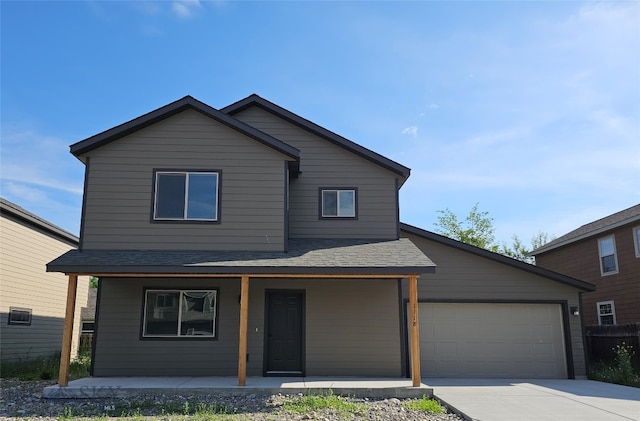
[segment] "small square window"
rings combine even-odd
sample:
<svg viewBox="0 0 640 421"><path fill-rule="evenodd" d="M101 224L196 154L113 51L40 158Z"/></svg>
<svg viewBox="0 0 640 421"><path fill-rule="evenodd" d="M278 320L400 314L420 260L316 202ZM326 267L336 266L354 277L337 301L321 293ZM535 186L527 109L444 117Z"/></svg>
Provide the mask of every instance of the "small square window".
<svg viewBox="0 0 640 421"><path fill-rule="evenodd" d="M10 307L8 322L9 325L31 325L32 317L32 309Z"/></svg>
<svg viewBox="0 0 640 421"><path fill-rule="evenodd" d="M219 179L219 173L202 171L196 172L164 171L157 171L155 175L155 191L153 219L157 221L218 221L218 213L219 205L218 201Z"/></svg>
<svg viewBox="0 0 640 421"><path fill-rule="evenodd" d="M602 302L597 302L598 317L598 321L600 325L612 325L616 324L615 307L613 301L606 301Z"/></svg>
<svg viewBox="0 0 640 421"><path fill-rule="evenodd" d="M606 275L618 273L617 261L615 243L615 238L614 235L598 239L599 254L600 258L601 273L603 276Z"/></svg>
<svg viewBox="0 0 640 421"><path fill-rule="evenodd" d="M334 189L325 189L320 189L320 218L348 218L355 219L357 215L357 210L356 189L354 188Z"/></svg>

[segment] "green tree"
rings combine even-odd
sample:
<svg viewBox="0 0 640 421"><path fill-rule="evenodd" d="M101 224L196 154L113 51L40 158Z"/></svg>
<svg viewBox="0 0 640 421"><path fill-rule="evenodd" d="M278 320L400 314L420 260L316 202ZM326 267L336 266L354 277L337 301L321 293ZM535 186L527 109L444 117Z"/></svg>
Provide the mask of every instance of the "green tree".
<svg viewBox="0 0 640 421"><path fill-rule="evenodd" d="M529 247L525 246L517 235L512 236L512 245L510 246L503 244L500 251L503 254L508 256L531 264L535 264L535 258L529 255L530 252L555 239L556 237L545 232L540 231L531 238L531 246Z"/></svg>
<svg viewBox="0 0 640 421"><path fill-rule="evenodd" d="M493 225L493 220L487 211L479 211L477 202L463 221L460 221L456 215L449 209L436 211L441 214L437 219L439 220L434 224L438 233L453 239L485 249L496 252L500 250L495 241L495 229Z"/></svg>
<svg viewBox="0 0 640 421"><path fill-rule="evenodd" d="M90 276L90 282L89 287L92 288L97 288L98 286L99 278L98 278L94 276Z"/></svg>
<svg viewBox="0 0 640 421"><path fill-rule="evenodd" d="M531 247L526 246L517 235L513 235L511 245L504 244L498 245L495 240L495 229L493 225L493 220L487 211L481 211L477 208L480 204L476 203L462 222L453 212L448 209L436 211L440 214L436 223L436 232L453 239L488 250L506 255L515 259L534 264L535 260L529 253L539 247L554 239L555 237L544 232L540 231L531 239Z"/></svg>

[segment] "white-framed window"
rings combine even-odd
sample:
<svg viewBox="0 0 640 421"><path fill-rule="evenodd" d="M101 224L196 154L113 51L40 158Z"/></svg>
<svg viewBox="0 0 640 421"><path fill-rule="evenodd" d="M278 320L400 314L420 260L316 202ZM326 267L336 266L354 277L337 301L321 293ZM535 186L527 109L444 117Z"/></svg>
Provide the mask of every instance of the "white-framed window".
<svg viewBox="0 0 640 421"><path fill-rule="evenodd" d="M83 320L81 323L81 333L84 334L93 334L95 329L95 321L93 320Z"/></svg>
<svg viewBox="0 0 640 421"><path fill-rule="evenodd" d="M203 289L191 290L172 290L146 289L145 294L143 330L143 337L169 338L192 337L205 337L212 338L216 336L217 289L207 290Z"/></svg>
<svg viewBox="0 0 640 421"><path fill-rule="evenodd" d="M219 221L219 172L213 171L156 171L154 182L154 198L153 219L157 221Z"/></svg>
<svg viewBox="0 0 640 421"><path fill-rule="evenodd" d="M640 258L640 226L633 228L633 234L635 250L635 254L636 258Z"/></svg>
<svg viewBox="0 0 640 421"><path fill-rule="evenodd" d="M616 253L615 238L613 235L609 236L598 239L598 244L600 261L601 273L603 276L606 275L618 273L618 265Z"/></svg>
<svg viewBox="0 0 640 421"><path fill-rule="evenodd" d="M32 310L30 309L24 308L10 307L9 311L8 322L9 325L24 325L26 326L31 325L32 319Z"/></svg>
<svg viewBox="0 0 640 421"><path fill-rule="evenodd" d="M612 325L616 324L616 320L615 309L614 301L605 301L601 302L597 302L598 320L599 325Z"/></svg>
<svg viewBox="0 0 640 421"><path fill-rule="evenodd" d="M357 188L320 188L320 214L321 218L350 218L355 219L357 216Z"/></svg>

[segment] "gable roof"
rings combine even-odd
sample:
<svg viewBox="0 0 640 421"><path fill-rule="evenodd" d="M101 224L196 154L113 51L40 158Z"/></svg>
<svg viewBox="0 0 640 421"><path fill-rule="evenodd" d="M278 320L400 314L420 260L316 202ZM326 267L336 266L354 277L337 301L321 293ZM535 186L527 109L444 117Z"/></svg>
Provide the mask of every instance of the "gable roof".
<svg viewBox="0 0 640 421"><path fill-rule="evenodd" d="M295 125L320 137L376 164L401 176L405 179L410 175L410 169L394 161L353 142L279 106L255 94L253 94L220 110L226 114L233 115L249 108L253 106L257 106Z"/></svg>
<svg viewBox="0 0 640 421"><path fill-rule="evenodd" d="M134 119L69 146L71 153L77 157L160 121L186 110L191 109L199 112L243 134L268 146L298 162L300 158L300 151L290 145L240 121L190 96L186 96L180 99Z"/></svg>
<svg viewBox="0 0 640 421"><path fill-rule="evenodd" d="M9 215L27 224L31 227L37 230L42 230L60 240L77 247L79 241L78 237L42 218L3 198L0 198L0 210L3 215Z"/></svg>
<svg viewBox="0 0 640 421"><path fill-rule="evenodd" d="M534 256L582 240L631 223L640 221L640 204L631 207L582 226L532 251L530 254Z"/></svg>
<svg viewBox="0 0 640 421"><path fill-rule="evenodd" d="M401 230L441 244L461 250L484 258L544 277L586 291L596 291L596 286L592 284L546 269L517 260L501 254L496 253L471 245L407 224L401 222L400 227Z"/></svg>

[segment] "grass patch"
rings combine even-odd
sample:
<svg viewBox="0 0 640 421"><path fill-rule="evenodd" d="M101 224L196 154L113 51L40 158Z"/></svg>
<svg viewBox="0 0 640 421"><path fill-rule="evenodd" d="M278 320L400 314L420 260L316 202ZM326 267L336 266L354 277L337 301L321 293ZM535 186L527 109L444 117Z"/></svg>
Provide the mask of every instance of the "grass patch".
<svg viewBox="0 0 640 421"><path fill-rule="evenodd" d="M362 403L353 402L346 398L336 395L331 390L326 394L317 395L311 394L299 397L295 397L283 404L283 409L302 414L306 414L312 412L327 410L332 410L342 415L362 413L366 411L366 405Z"/></svg>
<svg viewBox="0 0 640 421"><path fill-rule="evenodd" d="M640 376L638 372L634 367L632 362L632 358L634 351L632 346L627 346L623 341L622 345L617 345L613 350L616 356L613 362L606 362L596 363L591 366L589 372L589 379L640 388Z"/></svg>
<svg viewBox="0 0 640 421"><path fill-rule="evenodd" d="M41 357L9 362L2 362L0 366L0 378L13 378L21 380L51 380L57 378L59 373L60 354L58 353L47 357ZM75 360L71 362L69 372L70 379L75 379L89 376L89 372L91 361L90 353L87 352L79 354Z"/></svg>
<svg viewBox="0 0 640 421"><path fill-rule="evenodd" d="M156 414L160 413L162 417L173 417L188 416L190 420L213 420L228 419L229 415L235 414L236 411L220 404L207 404L200 402L193 402L189 401L179 402L174 401L161 403L156 403L153 399L148 399L143 402L132 404L119 405L110 412L110 414L119 414L120 417L132 418L136 419L148 415Z"/></svg>
<svg viewBox="0 0 640 421"><path fill-rule="evenodd" d="M406 401L403 403L406 408L411 410L422 411L436 414L440 414L445 413L445 410L440 404L437 400L428 398L427 396L421 397L423 398Z"/></svg>

